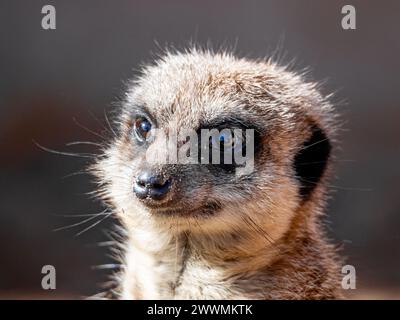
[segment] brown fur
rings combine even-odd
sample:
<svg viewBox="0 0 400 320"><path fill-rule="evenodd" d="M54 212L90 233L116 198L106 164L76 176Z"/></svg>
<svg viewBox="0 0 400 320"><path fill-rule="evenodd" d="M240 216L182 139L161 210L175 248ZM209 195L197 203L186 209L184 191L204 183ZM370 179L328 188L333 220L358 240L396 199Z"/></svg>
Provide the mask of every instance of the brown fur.
<svg viewBox="0 0 400 320"><path fill-rule="evenodd" d="M268 61L253 61L238 58L226 53L213 53L194 49L186 53L167 53L153 65L144 67L142 75L130 84L119 121L120 131L93 169L100 184L99 194L120 218L127 232L123 271L119 276L120 286L119 297L125 299L332 299L340 297L338 262L334 247L326 242L319 221L325 206L330 163L310 195L304 199L299 194L300 181L296 179L293 164L296 155L311 136L313 126L321 128L332 144L335 132L335 116L328 100L319 93L316 83L305 82L304 77ZM160 166L155 169L179 177L168 201L181 211L180 215L161 214L137 200L132 191L132 182L145 164L141 149L135 146L131 135L132 119L138 106L143 107L155 118L160 128L197 128L203 123L216 118L242 116L263 129L261 140L262 149L256 158L255 171L249 178L243 177L232 182L227 177L217 178L201 167L195 169ZM204 216L204 205L211 201L220 204L220 209L211 215Z"/></svg>

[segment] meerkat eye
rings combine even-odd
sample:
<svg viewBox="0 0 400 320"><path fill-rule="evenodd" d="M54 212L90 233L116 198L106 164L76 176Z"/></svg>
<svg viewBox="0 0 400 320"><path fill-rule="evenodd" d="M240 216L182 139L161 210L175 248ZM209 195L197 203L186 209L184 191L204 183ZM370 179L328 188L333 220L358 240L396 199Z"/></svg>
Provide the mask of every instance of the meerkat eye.
<svg viewBox="0 0 400 320"><path fill-rule="evenodd" d="M235 157L236 154L242 154L243 150L243 135L239 134L233 130L227 129L222 129L219 135L211 137L210 142L210 147L220 151L220 167L225 171L229 172L233 172L236 166ZM209 157L209 162L212 163L212 155L210 152ZM228 155L224 153L229 152ZM230 158L232 160L226 160Z"/></svg>
<svg viewBox="0 0 400 320"><path fill-rule="evenodd" d="M138 141L143 141L147 140L150 136L152 127L152 125L150 121L143 117L140 117L136 119L134 123L134 130L136 137L140 140Z"/></svg>
<svg viewBox="0 0 400 320"><path fill-rule="evenodd" d="M233 131L227 131L225 130L221 132L221 134L217 137L213 136L210 141L211 147L218 149L219 147L223 152L224 148L232 148L234 152L239 152L242 150L243 138L242 136L236 134L235 135Z"/></svg>
<svg viewBox="0 0 400 320"><path fill-rule="evenodd" d="M211 142L212 147L217 148L221 147L219 146L229 147L233 147L234 143L235 143L234 138L230 132L223 131L218 137L212 137Z"/></svg>

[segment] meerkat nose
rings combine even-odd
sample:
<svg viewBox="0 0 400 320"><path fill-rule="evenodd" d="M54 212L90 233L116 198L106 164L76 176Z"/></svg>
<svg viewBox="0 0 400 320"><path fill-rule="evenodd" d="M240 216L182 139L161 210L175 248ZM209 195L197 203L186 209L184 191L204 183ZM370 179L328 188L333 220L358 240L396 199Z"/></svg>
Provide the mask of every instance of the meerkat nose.
<svg viewBox="0 0 400 320"><path fill-rule="evenodd" d="M139 199L143 199L148 198L154 200L160 200L166 197L166 196L170 190L171 184L171 178L167 179L160 175L153 174L148 171L141 173L135 182L133 188L134 192Z"/></svg>

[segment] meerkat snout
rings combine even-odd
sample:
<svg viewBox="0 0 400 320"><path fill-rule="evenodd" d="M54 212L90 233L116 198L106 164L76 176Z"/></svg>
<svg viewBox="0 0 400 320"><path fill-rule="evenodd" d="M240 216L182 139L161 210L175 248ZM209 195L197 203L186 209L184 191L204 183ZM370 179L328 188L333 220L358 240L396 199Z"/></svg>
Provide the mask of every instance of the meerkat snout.
<svg viewBox="0 0 400 320"><path fill-rule="evenodd" d="M170 190L172 179L170 178L165 178L148 170L142 172L134 183L134 187L133 188L134 192L139 199L144 199L148 198L155 201L164 199L167 195Z"/></svg>
<svg viewBox="0 0 400 320"><path fill-rule="evenodd" d="M335 249L325 239L319 220L325 206L332 152L335 141L335 114L329 101L319 91L317 84L270 61L252 61L226 53L192 50L185 53L166 54L152 65L144 67L141 74L129 85L125 101L118 117L119 132L93 169L100 183L100 194L120 219L126 231L125 256L117 294L119 298L150 299L252 299L301 299L336 298L340 296L339 269Z"/></svg>

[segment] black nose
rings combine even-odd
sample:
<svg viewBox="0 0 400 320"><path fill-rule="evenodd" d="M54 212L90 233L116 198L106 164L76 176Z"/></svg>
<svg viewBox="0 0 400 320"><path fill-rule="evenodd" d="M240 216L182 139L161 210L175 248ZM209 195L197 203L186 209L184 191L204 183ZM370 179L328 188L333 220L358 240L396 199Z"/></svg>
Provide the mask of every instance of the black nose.
<svg viewBox="0 0 400 320"><path fill-rule="evenodd" d="M133 190L138 198L141 199L149 198L155 200L161 200L166 196L170 189L171 183L171 179L166 179L160 175L155 175L149 172L143 172L137 179L133 186Z"/></svg>

